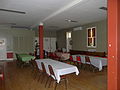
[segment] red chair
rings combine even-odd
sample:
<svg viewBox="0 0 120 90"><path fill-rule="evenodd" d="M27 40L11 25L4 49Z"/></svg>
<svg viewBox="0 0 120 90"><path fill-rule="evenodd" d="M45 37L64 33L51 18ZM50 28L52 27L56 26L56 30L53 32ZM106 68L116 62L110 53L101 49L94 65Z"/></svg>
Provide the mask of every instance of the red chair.
<svg viewBox="0 0 120 90"><path fill-rule="evenodd" d="M48 79L49 77L49 76L47 72L46 71L45 66L43 62L41 62L42 70L42 77L43 75L41 82L42 83L45 78L45 75ZM46 80L46 82L47 82L47 81Z"/></svg>
<svg viewBox="0 0 120 90"><path fill-rule="evenodd" d="M60 60L60 57L55 54L57 53L54 53L54 59L56 60Z"/></svg>
<svg viewBox="0 0 120 90"><path fill-rule="evenodd" d="M82 67L81 57L80 56L76 56L77 66L80 67L78 66Z"/></svg>
<svg viewBox="0 0 120 90"><path fill-rule="evenodd" d="M75 61L73 61L73 58L70 54L70 59L69 57L70 63Z"/></svg>
<svg viewBox="0 0 120 90"><path fill-rule="evenodd" d="M79 63L83 63L81 61L81 57L80 56L76 56L77 62Z"/></svg>
<svg viewBox="0 0 120 90"><path fill-rule="evenodd" d="M55 59L55 54L52 52L49 53L49 58L54 59Z"/></svg>
<svg viewBox="0 0 120 90"><path fill-rule="evenodd" d="M85 63L87 64L91 64L91 62L89 56L85 56Z"/></svg>
<svg viewBox="0 0 120 90"><path fill-rule="evenodd" d="M86 69L88 65L89 70L92 70L94 72L96 68L92 65L90 60L89 56L85 56L85 67Z"/></svg>
<svg viewBox="0 0 120 90"><path fill-rule="evenodd" d="M40 77L42 74L42 70L39 69L37 64L35 60L31 60L30 62L32 66L32 72L30 73L34 74L35 78L36 78L38 74L39 76L38 82L40 78Z"/></svg>
<svg viewBox="0 0 120 90"><path fill-rule="evenodd" d="M50 88L52 80L55 81L55 86L54 90L56 90L57 86L58 85L57 80L54 73L53 68L51 65L48 65L49 70L50 74L50 75L46 83L46 86L48 81L51 77L51 79L49 85ZM65 84L66 90L67 90L67 79L65 75L61 75L60 77L62 82L62 80L65 80Z"/></svg>

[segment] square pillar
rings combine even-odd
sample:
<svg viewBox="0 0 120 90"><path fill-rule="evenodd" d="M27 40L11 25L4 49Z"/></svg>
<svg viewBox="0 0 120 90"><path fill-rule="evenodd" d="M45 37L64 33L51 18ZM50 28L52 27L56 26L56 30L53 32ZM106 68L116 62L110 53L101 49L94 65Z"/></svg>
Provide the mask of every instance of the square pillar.
<svg viewBox="0 0 120 90"><path fill-rule="evenodd" d="M40 59L43 59L43 26L42 22L39 26L39 51L40 55L39 53L40 57L39 55Z"/></svg>

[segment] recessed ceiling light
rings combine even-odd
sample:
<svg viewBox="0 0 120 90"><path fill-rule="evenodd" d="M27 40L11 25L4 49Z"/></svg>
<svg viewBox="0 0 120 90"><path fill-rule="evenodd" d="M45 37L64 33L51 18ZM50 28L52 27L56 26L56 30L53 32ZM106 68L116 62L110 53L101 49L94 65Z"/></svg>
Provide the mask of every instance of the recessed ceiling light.
<svg viewBox="0 0 120 90"><path fill-rule="evenodd" d="M8 12L21 14L26 14L26 12L16 10L6 9L0 8L0 11Z"/></svg>

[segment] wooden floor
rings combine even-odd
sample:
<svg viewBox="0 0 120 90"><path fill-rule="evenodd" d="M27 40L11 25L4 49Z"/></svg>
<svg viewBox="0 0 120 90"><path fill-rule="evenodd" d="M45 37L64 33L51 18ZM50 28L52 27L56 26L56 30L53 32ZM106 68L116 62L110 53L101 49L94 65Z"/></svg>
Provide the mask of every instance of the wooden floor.
<svg viewBox="0 0 120 90"><path fill-rule="evenodd" d="M15 62L7 62L5 65L5 87L6 89L4 90L54 90L53 87L53 86L50 88L45 88L45 83L46 79L41 85L41 82L38 82L36 78L35 80L32 73L31 74L31 69L30 67L26 67L22 68L17 67ZM66 90L107 90L107 71L106 69L101 72L91 72L87 70L80 70L80 74L78 76L74 74L71 74L67 76L68 80L68 89ZM59 84L61 85L58 85L57 90L65 90L64 83L64 81Z"/></svg>

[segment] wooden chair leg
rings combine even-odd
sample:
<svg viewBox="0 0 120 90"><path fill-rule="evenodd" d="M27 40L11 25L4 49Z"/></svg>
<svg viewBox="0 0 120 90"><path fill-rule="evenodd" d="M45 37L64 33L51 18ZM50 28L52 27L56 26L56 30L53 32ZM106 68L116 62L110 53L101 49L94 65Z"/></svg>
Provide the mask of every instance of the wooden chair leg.
<svg viewBox="0 0 120 90"><path fill-rule="evenodd" d="M3 89L2 79L0 77L0 89L4 90Z"/></svg>
<svg viewBox="0 0 120 90"><path fill-rule="evenodd" d="M44 78L45 74L44 73L41 81L41 83L43 83Z"/></svg>
<svg viewBox="0 0 120 90"><path fill-rule="evenodd" d="M56 90L58 83L56 81L54 90Z"/></svg>
<svg viewBox="0 0 120 90"><path fill-rule="evenodd" d="M82 64L80 63L78 63L78 68L81 69L82 67L81 68Z"/></svg>
<svg viewBox="0 0 120 90"><path fill-rule="evenodd" d="M37 72L35 70L34 74L34 78L35 80L37 76Z"/></svg>
<svg viewBox="0 0 120 90"><path fill-rule="evenodd" d="M87 66L87 64L84 64L84 68L83 69L85 70Z"/></svg>
<svg viewBox="0 0 120 90"><path fill-rule="evenodd" d="M51 78L48 88L50 88L52 80Z"/></svg>
<svg viewBox="0 0 120 90"><path fill-rule="evenodd" d="M46 87L49 80L50 76L49 76L46 82L45 87Z"/></svg>
<svg viewBox="0 0 120 90"><path fill-rule="evenodd" d="M97 68L92 66L92 72L98 71L97 70Z"/></svg>
<svg viewBox="0 0 120 90"><path fill-rule="evenodd" d="M65 80L65 86L66 90L67 90L67 83L68 83L66 78Z"/></svg>
<svg viewBox="0 0 120 90"><path fill-rule="evenodd" d="M42 74L41 72L38 79L38 83L40 79L40 78L42 75Z"/></svg>
<svg viewBox="0 0 120 90"><path fill-rule="evenodd" d="M0 77L0 87L1 85L0 89L5 90L5 80L2 80Z"/></svg>

